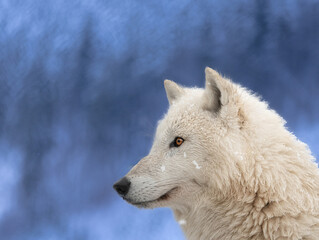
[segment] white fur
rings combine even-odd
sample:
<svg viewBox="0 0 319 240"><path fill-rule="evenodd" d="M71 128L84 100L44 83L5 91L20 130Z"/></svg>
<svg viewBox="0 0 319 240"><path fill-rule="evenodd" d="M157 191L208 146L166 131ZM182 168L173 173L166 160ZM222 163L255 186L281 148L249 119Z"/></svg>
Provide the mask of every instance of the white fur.
<svg viewBox="0 0 319 240"><path fill-rule="evenodd" d="M186 223L185 219L182 219L177 222L181 225L185 225Z"/></svg>
<svg viewBox="0 0 319 240"><path fill-rule="evenodd" d="M274 111L269 109L267 104L242 87L222 77L212 69L206 68L206 89L184 88L166 79L165 86L170 104L168 112L159 123L152 148L148 156L142 159L126 176L132 183L125 200L140 207L150 208L159 207L171 207L187 238L191 240L248 239L319 239L319 171L306 144L301 142L285 128L285 121ZM175 137L181 137L185 140L180 147L168 147ZM165 175L161 167L165 166Z"/></svg>
<svg viewBox="0 0 319 240"><path fill-rule="evenodd" d="M200 169L201 168L195 160L194 160L191 162L195 165L196 169Z"/></svg>

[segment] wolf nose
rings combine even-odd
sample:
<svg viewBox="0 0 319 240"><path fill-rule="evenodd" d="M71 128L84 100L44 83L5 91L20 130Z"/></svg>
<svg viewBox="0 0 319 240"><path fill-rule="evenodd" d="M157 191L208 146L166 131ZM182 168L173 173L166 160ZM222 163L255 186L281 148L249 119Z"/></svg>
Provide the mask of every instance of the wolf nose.
<svg viewBox="0 0 319 240"><path fill-rule="evenodd" d="M117 192L119 195L123 197L124 196L128 193L130 186L131 182L125 177L124 177L121 179L113 185L113 187Z"/></svg>

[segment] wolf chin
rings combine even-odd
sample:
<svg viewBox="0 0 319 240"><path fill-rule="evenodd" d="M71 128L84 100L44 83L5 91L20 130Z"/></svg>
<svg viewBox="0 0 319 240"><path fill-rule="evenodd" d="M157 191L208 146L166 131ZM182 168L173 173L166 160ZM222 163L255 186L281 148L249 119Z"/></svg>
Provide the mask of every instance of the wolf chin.
<svg viewBox="0 0 319 240"><path fill-rule="evenodd" d="M205 68L206 80L205 89L197 88L184 88L169 80L164 81L165 88L170 106L166 115L159 121L153 145L148 155L139 161L124 178L115 183L114 188L127 202L141 208L170 207L173 211L176 219L180 224L187 238L191 240L250 239L268 239L319 240L319 170L308 147L285 128L285 121L265 103L246 89L223 77L211 68Z"/></svg>

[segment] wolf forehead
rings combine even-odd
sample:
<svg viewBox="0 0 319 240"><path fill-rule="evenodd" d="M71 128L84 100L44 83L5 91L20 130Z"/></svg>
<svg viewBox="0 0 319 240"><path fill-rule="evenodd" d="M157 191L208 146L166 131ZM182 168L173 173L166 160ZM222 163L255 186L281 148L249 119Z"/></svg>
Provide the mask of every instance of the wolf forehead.
<svg viewBox="0 0 319 240"><path fill-rule="evenodd" d="M195 133L199 133L217 125L216 121L217 113L209 111L205 109L204 98L204 89L200 88L189 88L183 87L183 94L179 98L174 100L175 101L170 102L170 106L166 114L157 122L156 138L171 137L171 138L177 136L186 137Z"/></svg>
<svg viewBox="0 0 319 240"><path fill-rule="evenodd" d="M175 125L180 125L181 122L184 122L185 124L189 123L189 120L198 116L204 112L201 106L202 97L204 93L204 89L196 88L188 88L184 87L184 94L179 98L172 102L167 112L158 122L158 126L163 125L163 123L167 124L172 127L175 127Z"/></svg>

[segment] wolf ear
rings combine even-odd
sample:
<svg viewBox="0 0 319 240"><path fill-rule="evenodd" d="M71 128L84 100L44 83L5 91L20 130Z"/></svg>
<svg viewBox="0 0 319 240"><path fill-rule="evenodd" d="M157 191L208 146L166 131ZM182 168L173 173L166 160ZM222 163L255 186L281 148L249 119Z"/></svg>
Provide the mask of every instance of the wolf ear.
<svg viewBox="0 0 319 240"><path fill-rule="evenodd" d="M216 72L216 71L208 67L206 67L205 72L206 77L206 81L204 95L204 106L203 104L204 109L211 111L216 112L224 105L227 105L229 99L230 83Z"/></svg>
<svg viewBox="0 0 319 240"><path fill-rule="evenodd" d="M166 92L168 100L170 105L181 96L184 92L183 88L179 86L179 85L172 81L168 80L164 80L164 85Z"/></svg>

